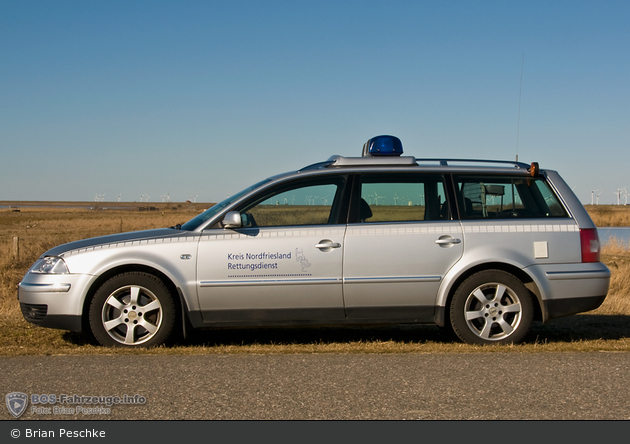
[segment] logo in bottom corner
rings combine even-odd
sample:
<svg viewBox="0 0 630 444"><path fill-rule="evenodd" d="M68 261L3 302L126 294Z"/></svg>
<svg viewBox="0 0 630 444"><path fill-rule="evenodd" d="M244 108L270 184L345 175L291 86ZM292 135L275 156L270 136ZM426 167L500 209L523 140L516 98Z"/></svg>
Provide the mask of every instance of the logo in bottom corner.
<svg viewBox="0 0 630 444"><path fill-rule="evenodd" d="M14 392L7 394L5 398L7 407L10 413L16 418L20 417L26 409L28 404L28 397L26 394L18 392Z"/></svg>

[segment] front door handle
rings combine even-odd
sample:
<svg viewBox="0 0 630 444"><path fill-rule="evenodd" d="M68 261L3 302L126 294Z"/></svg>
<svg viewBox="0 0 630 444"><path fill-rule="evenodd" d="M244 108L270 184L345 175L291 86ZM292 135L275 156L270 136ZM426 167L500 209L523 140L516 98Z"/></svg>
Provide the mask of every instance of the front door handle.
<svg viewBox="0 0 630 444"><path fill-rule="evenodd" d="M315 245L315 249L316 247L322 251L330 251L335 248L340 248L341 244L339 243L335 243L330 240L326 239L324 239L319 242L319 243Z"/></svg>

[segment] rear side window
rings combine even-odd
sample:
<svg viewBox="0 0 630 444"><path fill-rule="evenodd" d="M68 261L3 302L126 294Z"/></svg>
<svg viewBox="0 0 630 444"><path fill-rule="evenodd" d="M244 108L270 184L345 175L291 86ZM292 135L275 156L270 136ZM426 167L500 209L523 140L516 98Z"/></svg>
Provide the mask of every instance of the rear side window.
<svg viewBox="0 0 630 444"><path fill-rule="evenodd" d="M499 176L472 176L455 176L456 191L462 219L495 219L568 217L567 213L557 197L546 181L542 178Z"/></svg>
<svg viewBox="0 0 630 444"><path fill-rule="evenodd" d="M364 223L432 221L450 219L450 213L446 198L446 192L442 176L418 174L366 174L361 176L361 193L359 203L359 222Z"/></svg>

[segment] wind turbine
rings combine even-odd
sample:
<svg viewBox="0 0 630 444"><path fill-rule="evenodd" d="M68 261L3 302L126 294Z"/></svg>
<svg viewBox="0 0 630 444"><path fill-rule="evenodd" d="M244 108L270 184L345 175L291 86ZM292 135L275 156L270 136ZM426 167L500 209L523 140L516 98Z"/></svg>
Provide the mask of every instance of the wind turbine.
<svg viewBox="0 0 630 444"><path fill-rule="evenodd" d="M599 205L599 196L603 193L601 192L597 194L596 199L596 205Z"/></svg>
<svg viewBox="0 0 630 444"><path fill-rule="evenodd" d="M621 191L623 191L627 193L626 187L618 189L617 190L614 194L618 195L617 196L617 205L620 205Z"/></svg>
<svg viewBox="0 0 630 444"><path fill-rule="evenodd" d="M594 205L594 193L600 190L598 189L596 190L592 190L591 193L591 205Z"/></svg>
<svg viewBox="0 0 630 444"><path fill-rule="evenodd" d="M376 192L374 192L375 200L375 205L378 205L378 199L383 199L384 201L385 197L383 196L378 196Z"/></svg>
<svg viewBox="0 0 630 444"><path fill-rule="evenodd" d="M119 203L121 200L121 194L123 193L119 193L117 200Z"/></svg>

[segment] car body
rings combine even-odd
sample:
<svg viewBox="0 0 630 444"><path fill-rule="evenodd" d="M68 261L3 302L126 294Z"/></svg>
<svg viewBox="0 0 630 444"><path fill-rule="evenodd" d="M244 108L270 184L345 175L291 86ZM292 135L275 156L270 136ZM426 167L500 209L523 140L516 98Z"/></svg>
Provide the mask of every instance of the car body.
<svg viewBox="0 0 630 444"><path fill-rule="evenodd" d="M210 208L181 226L105 236L68 243L45 252L19 283L18 296L25 319L40 326L90 333L103 345L152 346L165 342L176 329L237 327L430 323L452 328L462 341L476 344L517 342L525 336L533 320L544 321L597 308L603 301L609 288L610 271L599 259L599 241L596 228L581 203L557 172L517 162L468 160L422 159L402 155L402 143L394 136L378 136L365 143L362 157L334 156L323 162L264 180Z"/></svg>

